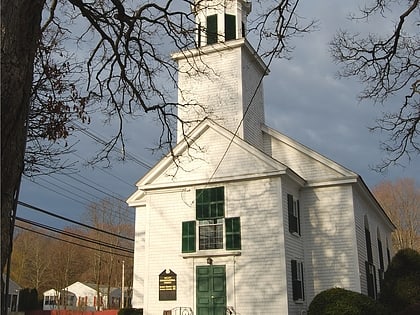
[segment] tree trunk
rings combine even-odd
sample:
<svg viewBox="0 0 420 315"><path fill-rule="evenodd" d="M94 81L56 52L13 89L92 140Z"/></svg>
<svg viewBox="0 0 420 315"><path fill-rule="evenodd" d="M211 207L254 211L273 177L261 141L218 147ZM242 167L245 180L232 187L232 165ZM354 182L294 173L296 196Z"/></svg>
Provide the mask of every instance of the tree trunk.
<svg viewBox="0 0 420 315"><path fill-rule="evenodd" d="M13 227L13 216L15 211L21 176L23 169L26 138L27 131L26 124L30 103L30 96L33 77L33 64L37 46L40 36L40 28L42 9L45 0L1 0L1 7L1 269L3 273L11 251ZM2 298L5 296L2 291Z"/></svg>

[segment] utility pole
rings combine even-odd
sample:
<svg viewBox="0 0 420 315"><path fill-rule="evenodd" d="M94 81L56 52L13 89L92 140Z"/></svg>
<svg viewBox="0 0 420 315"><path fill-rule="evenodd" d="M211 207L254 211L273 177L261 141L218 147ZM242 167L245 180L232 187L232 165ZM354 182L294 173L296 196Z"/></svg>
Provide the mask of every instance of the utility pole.
<svg viewBox="0 0 420 315"><path fill-rule="evenodd" d="M97 284L96 282L97 288L97 301L96 310L99 311L100 311L101 307L101 299L100 286L100 282L101 264L101 256L102 255L98 254L99 261L98 263L97 280Z"/></svg>
<svg viewBox="0 0 420 315"><path fill-rule="evenodd" d="M124 298L125 298L124 294L125 286L124 288L124 283L125 265L124 266L125 261L123 259L122 264L122 286L121 303L121 308L124 308L125 307Z"/></svg>

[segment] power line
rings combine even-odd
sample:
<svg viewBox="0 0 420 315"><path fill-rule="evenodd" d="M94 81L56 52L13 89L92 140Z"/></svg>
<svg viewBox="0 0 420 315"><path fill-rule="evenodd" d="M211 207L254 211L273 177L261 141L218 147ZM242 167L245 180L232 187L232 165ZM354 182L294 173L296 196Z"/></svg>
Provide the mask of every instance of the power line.
<svg viewBox="0 0 420 315"><path fill-rule="evenodd" d="M36 184L45 189L51 191L68 199L79 203L84 206L86 206L86 204L77 199L71 197L65 194L54 189L49 187L42 184L37 181L31 180L32 183ZM25 176L24 178L29 181ZM62 189L64 188L59 187ZM81 198L84 199L86 198ZM44 180L45 182L45 179Z"/></svg>
<svg viewBox="0 0 420 315"><path fill-rule="evenodd" d="M118 196L122 198L124 198L119 194L115 194L115 192L110 189L106 188L106 187L99 184L84 176L78 173L75 173L75 175L82 178L82 179L91 183L102 188L103 189L108 191L109 193L114 194L112 197L125 203L125 200L119 198L114 196Z"/></svg>
<svg viewBox="0 0 420 315"><path fill-rule="evenodd" d="M111 232L107 231L79 222L53 213L35 206L26 203L18 200L18 204L24 207L43 213L72 223L75 224L91 229L107 234L114 236L134 242L134 239L116 234Z"/></svg>
<svg viewBox="0 0 420 315"><path fill-rule="evenodd" d="M78 179L74 177L69 174L66 174L66 176L72 179L89 187L101 193L124 203L126 202L120 198L119 198L114 195L108 193L92 185L86 183L81 180Z"/></svg>
<svg viewBox="0 0 420 315"><path fill-rule="evenodd" d="M76 123L72 124L76 127L83 133L92 139L99 143L103 145L108 145L109 143L98 135L93 132L88 130L87 128ZM153 167L150 165L145 161L124 150L124 155L129 158L135 162L139 165L149 170ZM117 147L114 146L110 149L115 152L120 153L120 152Z"/></svg>
<svg viewBox="0 0 420 315"><path fill-rule="evenodd" d="M17 224L15 226L21 229L47 237L63 242L89 249L105 253L112 254L116 254L112 252L104 250L105 249L91 247L86 245L84 245L74 242L67 240L62 239L48 234L25 227L24 227ZM118 256L127 257L127 258L131 258L134 256L130 256L122 254L119 253Z"/></svg>
<svg viewBox="0 0 420 315"><path fill-rule="evenodd" d="M65 188L61 186L58 186L43 178L40 180L44 181L50 185L64 191L69 194L64 194L56 189L46 186L34 180L30 181L36 184L47 190L49 190L66 198L72 200L81 204L86 207L90 204L94 204L98 202L87 198L75 192ZM101 199L100 197L69 183L65 181L60 180L50 175L48 176L61 184L64 184L74 189L89 195L97 199ZM99 209L105 212L109 213L114 216L119 216L111 209ZM134 218L130 215L126 215L127 221L134 222ZM108 194L119 202L125 203L123 200ZM70 197L74 195L78 197L78 198L86 201L86 203L80 201L80 200ZM75 180L83 184L83 181L78 180L71 177L70 178ZM128 206L127 209L131 209ZM134 213L131 214L134 215Z"/></svg>
<svg viewBox="0 0 420 315"><path fill-rule="evenodd" d="M128 186L132 187L134 185L131 183L129 183L123 179L116 175L106 171L106 170L100 167L95 167L94 165L90 165L93 167L91 168L97 169L112 177L113 177L119 181L127 185ZM80 159L82 159L85 163L89 164L89 161L84 158L76 153L74 152L70 152L74 155Z"/></svg>
<svg viewBox="0 0 420 315"><path fill-rule="evenodd" d="M112 244L99 240L94 239L87 236L78 235L78 234L68 231L66 231L59 229L27 219L16 217L16 220L44 229L63 235L78 239L87 242L113 249L130 253L134 253L133 249L131 249L121 246Z"/></svg>
<svg viewBox="0 0 420 315"><path fill-rule="evenodd" d="M57 178L52 176L49 174L48 176L56 181L60 183L60 185L64 184L73 189L83 193L87 195L96 199L100 199L98 196L86 190L82 189L80 185L78 186L72 184L67 181L63 181ZM70 193L74 194L90 203L92 200L81 196L81 195L74 193L74 191L71 191L62 187L63 186L59 186L59 188L69 193ZM43 179L43 180L47 181L44 179Z"/></svg>

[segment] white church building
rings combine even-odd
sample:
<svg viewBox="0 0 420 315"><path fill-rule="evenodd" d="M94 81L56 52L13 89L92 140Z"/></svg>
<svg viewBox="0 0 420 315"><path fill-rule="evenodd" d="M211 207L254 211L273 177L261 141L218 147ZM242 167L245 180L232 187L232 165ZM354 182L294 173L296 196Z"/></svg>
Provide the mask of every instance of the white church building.
<svg viewBox="0 0 420 315"><path fill-rule="evenodd" d="M324 290L334 287L339 287L376 297L380 290L381 281L391 258L391 236L394 226L359 175L275 130L265 124L262 79L267 72L266 67L244 36L247 17L251 9L250 3L243 0L208 0L195 7L195 15L201 30L197 36L201 48L176 53L172 56L179 64L179 104L189 104L178 108L180 120L192 122L188 125L178 124L178 141L173 153L178 160L169 155L161 160L137 182L137 189L127 201L136 211L133 293L132 307L143 309L144 315L173 314L214 315L230 314L253 315L305 314L314 296ZM191 67L192 59L197 67Z"/></svg>

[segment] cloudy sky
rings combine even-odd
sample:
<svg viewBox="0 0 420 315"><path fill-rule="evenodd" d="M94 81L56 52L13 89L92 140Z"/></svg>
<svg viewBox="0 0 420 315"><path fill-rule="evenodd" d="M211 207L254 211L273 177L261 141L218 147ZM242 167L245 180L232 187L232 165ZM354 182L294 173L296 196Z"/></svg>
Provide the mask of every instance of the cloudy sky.
<svg viewBox="0 0 420 315"><path fill-rule="evenodd" d="M371 168L381 162L383 155L379 147L380 141L385 139L385 134L371 133L368 129L387 108L367 102L359 103L356 99L361 87L355 80L340 80L335 76L338 68L333 62L328 50L328 43L339 28L353 29L360 28L371 31L387 29L388 25L383 25L379 22L367 25L362 24L354 25L346 19L349 13L357 10L358 1L338 1L332 0L302 1L301 15L309 19L314 18L319 19L319 30L294 41L295 49L290 60L275 60L270 67L270 74L264 81L266 121L269 126L291 137L310 148L361 175L367 184L372 187L382 181L408 177L414 178L419 186L420 162L418 156L403 168L399 167L391 167L385 175L374 172ZM135 120L126 121L127 151L131 156L125 161L120 161L116 153L109 168L86 166L86 161L91 158L100 147L93 139L79 134L76 154L65 158L77 161L79 172L69 175L56 175L37 177L33 180L23 178L20 200L29 204L78 221L83 221L86 205L111 195L124 200L135 190L135 183L149 168L143 164L152 166L161 158L162 151L154 154L148 149L155 147L159 136L158 126L148 117L140 117ZM68 223L43 215L36 211L20 206L16 215L57 226L69 225ZM88 127L91 133L106 139L112 126L102 124L100 119Z"/></svg>

